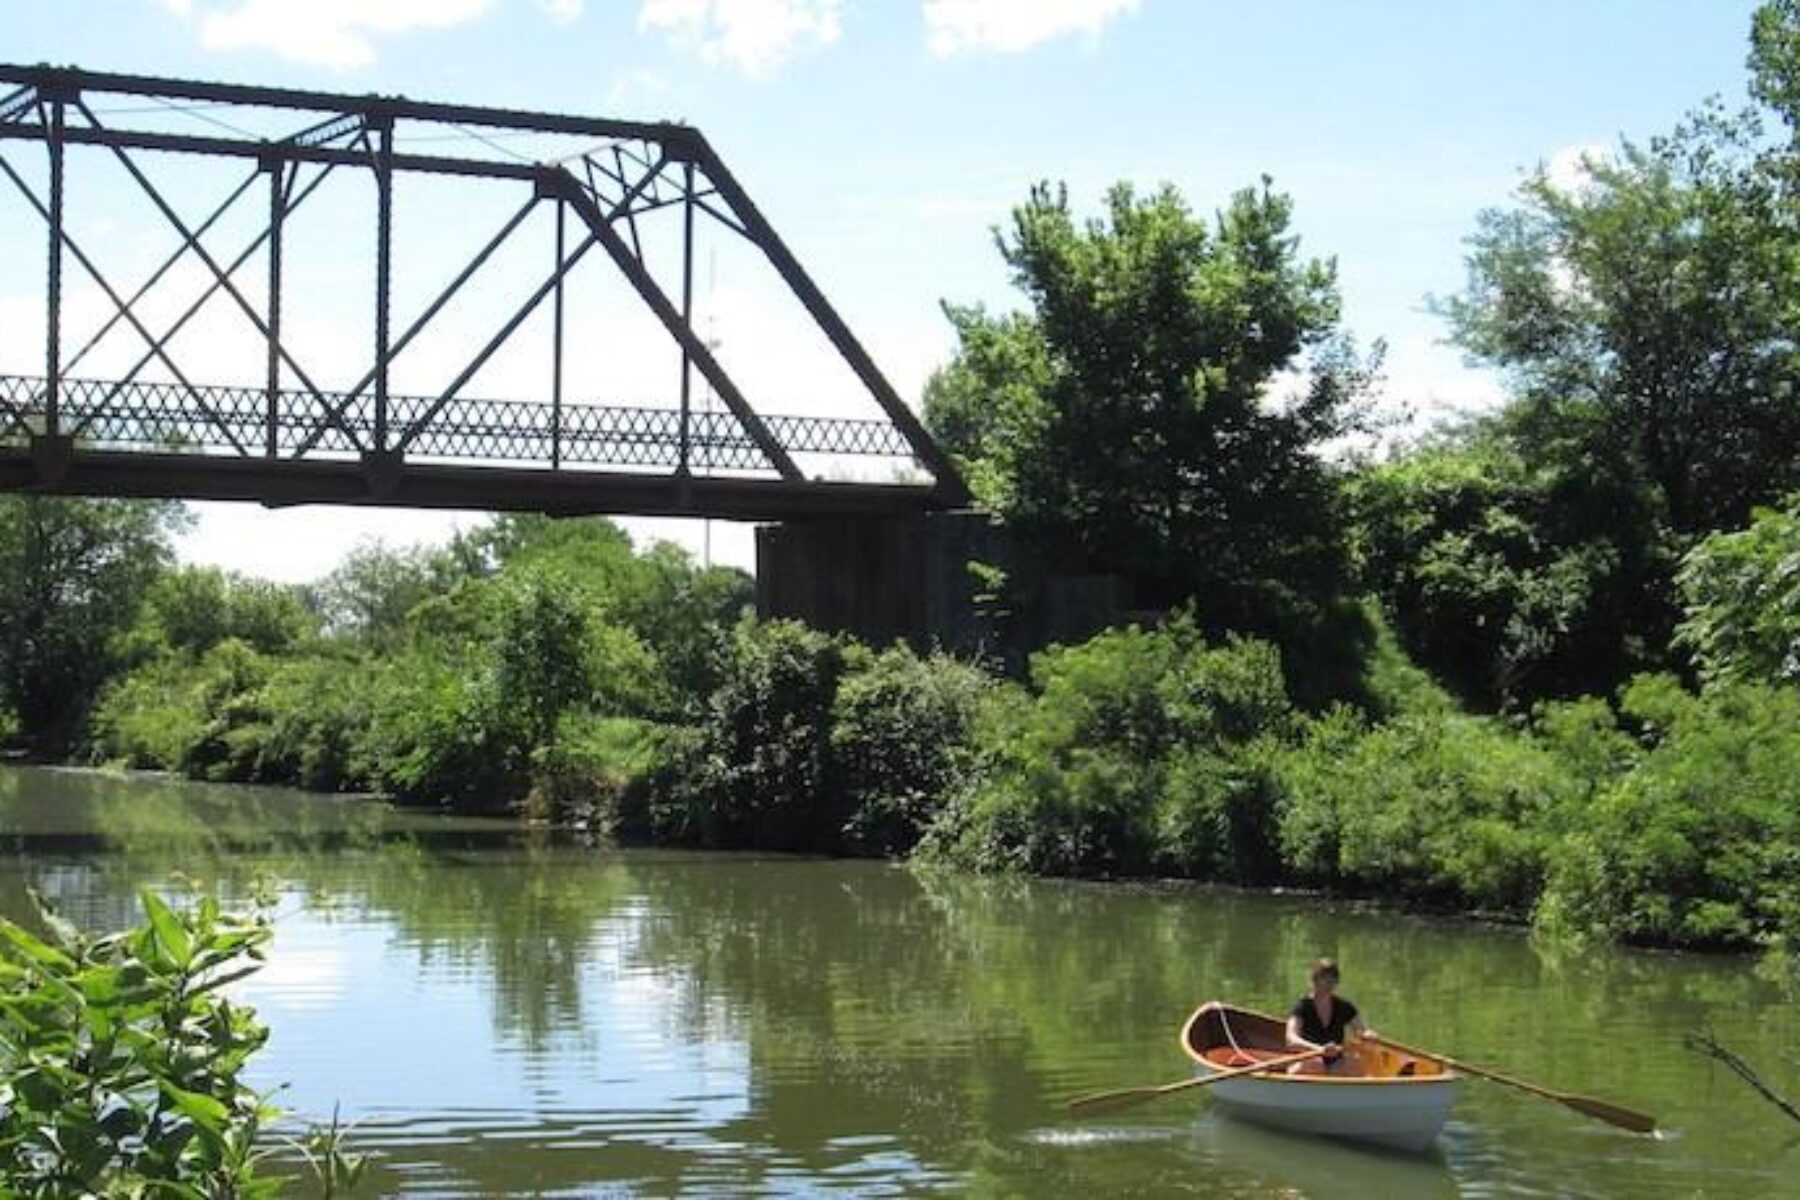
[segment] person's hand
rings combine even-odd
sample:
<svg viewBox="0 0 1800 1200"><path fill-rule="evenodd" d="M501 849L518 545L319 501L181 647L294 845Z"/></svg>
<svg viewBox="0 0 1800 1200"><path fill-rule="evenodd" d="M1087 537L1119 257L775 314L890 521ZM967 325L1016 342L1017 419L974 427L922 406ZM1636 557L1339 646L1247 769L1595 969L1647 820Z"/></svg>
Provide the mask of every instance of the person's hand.
<svg viewBox="0 0 1800 1200"><path fill-rule="evenodd" d="M1338 1043L1329 1043L1324 1048L1324 1056L1328 1061L1337 1059L1343 1052L1343 1047Z"/></svg>
<svg viewBox="0 0 1800 1200"><path fill-rule="evenodd" d="M1362 1040L1367 1041L1380 1041L1379 1037L1375 1030L1365 1028L1360 1035Z"/></svg>

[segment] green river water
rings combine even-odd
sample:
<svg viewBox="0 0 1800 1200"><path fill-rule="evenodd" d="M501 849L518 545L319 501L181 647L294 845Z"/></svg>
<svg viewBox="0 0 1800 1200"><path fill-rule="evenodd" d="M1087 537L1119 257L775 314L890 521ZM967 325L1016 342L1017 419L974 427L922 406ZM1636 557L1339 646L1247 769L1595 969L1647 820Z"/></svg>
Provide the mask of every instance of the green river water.
<svg viewBox="0 0 1800 1200"><path fill-rule="evenodd" d="M0 914L25 918L29 883L84 926L114 927L135 919L135 889L201 879L235 901L274 884L278 931L267 969L237 989L273 1029L253 1080L302 1117L325 1118L336 1104L377 1162L369 1194L432 1196L947 1194L1104 1197L1800 1196L1800 1129L1724 1070L1683 1047L1683 1031L1708 1027L1788 1090L1800 1093L1800 1020L1748 959L1616 952L1554 957L1515 931L1290 898L1182 889L969 879L870 863L584 847L514 825L411 814L366 801L20 767L0 770ZM1103 1120L1071 1120L1062 1102L1083 1092L1184 1078L1176 1027L1198 1001L1216 996L1271 1010L1292 1002L1309 961L1324 952L1344 962L1344 987L1384 1033L1565 1088L1655 1112L1668 1133L1641 1139L1492 1085L1469 1082L1435 1151L1402 1157L1263 1131L1223 1118L1196 1092Z"/></svg>

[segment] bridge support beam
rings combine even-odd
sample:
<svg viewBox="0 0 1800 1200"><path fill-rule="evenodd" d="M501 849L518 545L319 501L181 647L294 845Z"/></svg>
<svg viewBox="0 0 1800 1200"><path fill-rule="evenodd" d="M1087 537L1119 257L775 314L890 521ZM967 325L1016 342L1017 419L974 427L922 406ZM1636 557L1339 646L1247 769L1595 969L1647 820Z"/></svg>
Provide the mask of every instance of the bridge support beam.
<svg viewBox="0 0 1800 1200"><path fill-rule="evenodd" d="M31 436L29 447L30 461L36 473L36 483L46 487L54 487L65 480L75 453L75 439L71 435L54 433Z"/></svg>

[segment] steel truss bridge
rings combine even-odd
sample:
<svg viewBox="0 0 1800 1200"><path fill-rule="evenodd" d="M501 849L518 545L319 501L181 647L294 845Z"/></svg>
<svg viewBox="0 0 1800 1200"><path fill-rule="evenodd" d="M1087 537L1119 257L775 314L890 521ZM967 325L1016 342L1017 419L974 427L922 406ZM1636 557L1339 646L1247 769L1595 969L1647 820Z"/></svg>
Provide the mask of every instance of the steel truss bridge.
<svg viewBox="0 0 1800 1200"><path fill-rule="evenodd" d="M631 122L417 101L0 65L0 173L43 226L45 347L41 372L0 375L0 491L258 501L270 505L321 503L764 519L913 512L962 504L968 495L956 471L700 132L683 124ZM761 413L694 327L695 222L709 222L758 250L882 416L877 420ZM286 229L295 212L332 172L359 172L371 181L372 295L333 301L369 313L368 369L352 386L323 387L282 333L290 289ZM596 247L667 334L678 370L660 407L603 406L564 397L564 365L587 331L565 325L564 288L571 271ZM511 188L519 207L480 248L461 261L433 260L445 285L398 329L393 319L395 179L409 175ZM466 362L429 395L392 392L391 368L533 213L553 209L556 246L548 276L481 339L457 338ZM119 164L173 232L173 251L132 288L66 222L72 153L109 156ZM208 306L237 312L253 329L263 362L256 378L225 387L184 365L172 342ZM495 400L463 392L525 321L548 303L552 325L548 395ZM187 218L152 174L173 158L239 164L243 178L210 212ZM64 282L75 271L104 296L111 313L72 354ZM197 267L207 286L174 320L151 318L146 301L176 270ZM82 373L83 360L100 338L132 336L137 365L103 379ZM887 482L856 482L805 474L795 456L828 462L886 460ZM579 140L577 152L541 162L508 152L501 138L530 135ZM253 239L226 255L207 234L261 198ZM678 266L653 270L647 224L678 221ZM721 412L695 407L698 387L722 401ZM257 133L244 126L286 122L286 133ZM28 251L0 245L0 265ZM454 140L457 153L419 153ZM176 119L199 111L203 130Z"/></svg>

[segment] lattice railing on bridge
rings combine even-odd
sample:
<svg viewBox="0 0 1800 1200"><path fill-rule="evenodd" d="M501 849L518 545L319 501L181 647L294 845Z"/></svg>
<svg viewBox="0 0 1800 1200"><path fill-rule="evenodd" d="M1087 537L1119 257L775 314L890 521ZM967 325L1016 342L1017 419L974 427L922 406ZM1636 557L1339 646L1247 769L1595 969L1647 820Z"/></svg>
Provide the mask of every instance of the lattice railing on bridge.
<svg viewBox="0 0 1800 1200"><path fill-rule="evenodd" d="M158 383L63 379L58 427L85 449L287 458L339 458L378 448L374 404L370 397L299 391L279 392L271 422L268 392L259 389ZM471 399L395 396L389 397L387 445L417 460L543 467L676 467L682 460L682 417L672 409ZM791 454L911 459L913 452L904 434L887 421L774 415L763 419L771 434ZM688 414L688 462L697 468L743 471L767 470L768 459L730 412L698 411ZM46 379L0 374L0 444L20 445L46 426Z"/></svg>

